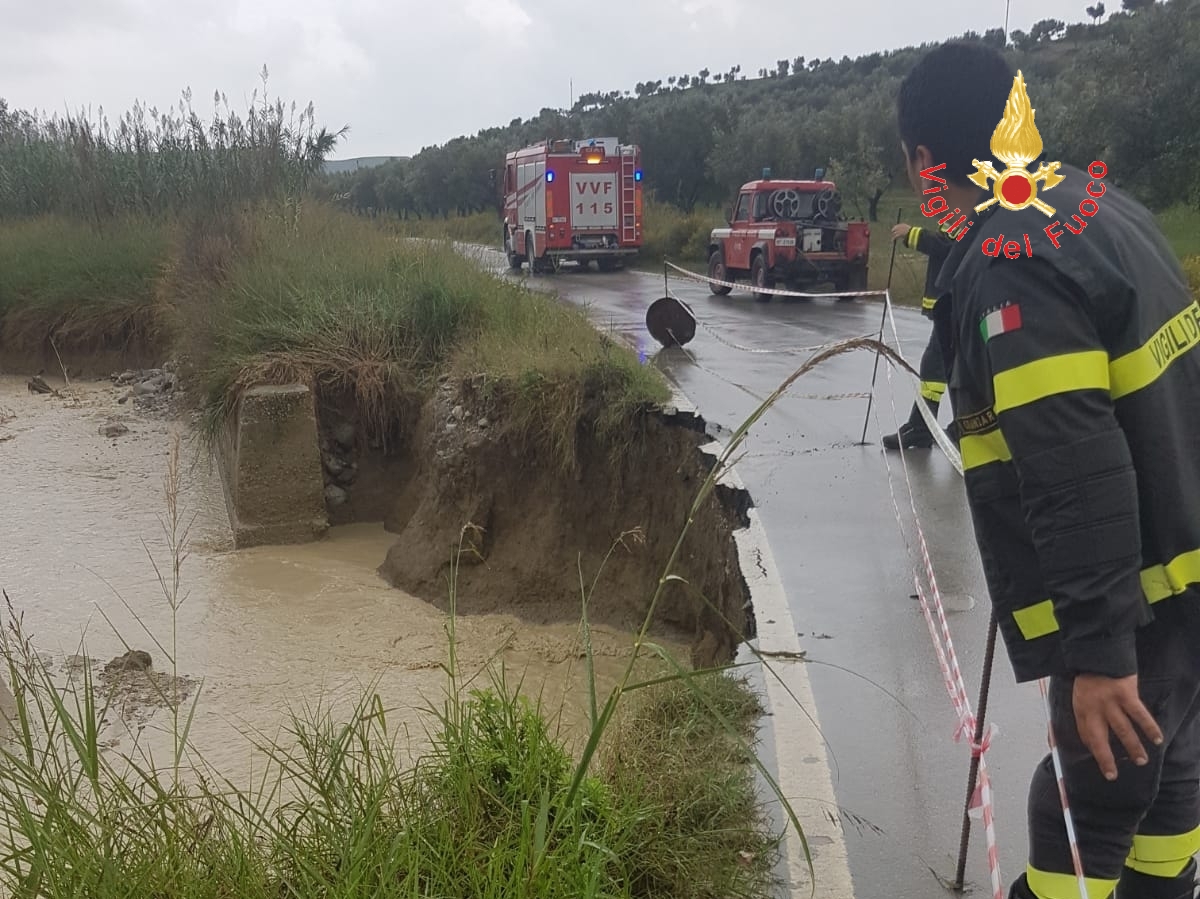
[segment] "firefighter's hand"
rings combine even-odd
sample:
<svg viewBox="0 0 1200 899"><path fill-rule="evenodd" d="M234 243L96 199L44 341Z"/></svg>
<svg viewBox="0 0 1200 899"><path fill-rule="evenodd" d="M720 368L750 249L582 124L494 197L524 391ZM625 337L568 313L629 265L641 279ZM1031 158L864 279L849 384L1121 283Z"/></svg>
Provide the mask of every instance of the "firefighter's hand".
<svg viewBox="0 0 1200 899"><path fill-rule="evenodd" d="M895 241L906 237L910 229L909 225L904 223L900 223L893 226L891 233Z"/></svg>
<svg viewBox="0 0 1200 899"><path fill-rule="evenodd" d="M1161 731L1139 696L1137 675L1121 678L1081 674L1076 677L1073 689L1073 708L1079 735L1096 760L1106 780L1116 780L1117 770L1110 745L1110 730L1115 734L1136 764L1143 765L1147 762L1146 752L1134 729L1134 724L1156 745L1161 745L1163 738Z"/></svg>

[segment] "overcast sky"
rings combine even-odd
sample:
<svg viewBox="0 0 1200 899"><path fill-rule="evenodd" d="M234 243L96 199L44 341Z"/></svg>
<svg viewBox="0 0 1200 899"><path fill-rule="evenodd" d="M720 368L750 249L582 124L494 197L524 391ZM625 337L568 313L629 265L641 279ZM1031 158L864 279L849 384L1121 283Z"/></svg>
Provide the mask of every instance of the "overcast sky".
<svg viewBox="0 0 1200 899"><path fill-rule="evenodd" d="M59 111L102 106L113 119L136 99L166 108L191 86L197 111L205 117L214 88L226 92L232 105L244 108L264 64L269 68L269 91L301 106L313 100L318 119L335 130L349 124L350 132L332 156L411 155L423 147L569 103L572 78L575 95L596 90L632 89L637 82L708 69L717 74L739 64L748 77L783 58L855 55L1004 26L1005 0L513 0L58 0L0 0L0 96L15 107ZM1082 22L1089 0L1010 0L1009 28L1026 30L1043 17Z"/></svg>

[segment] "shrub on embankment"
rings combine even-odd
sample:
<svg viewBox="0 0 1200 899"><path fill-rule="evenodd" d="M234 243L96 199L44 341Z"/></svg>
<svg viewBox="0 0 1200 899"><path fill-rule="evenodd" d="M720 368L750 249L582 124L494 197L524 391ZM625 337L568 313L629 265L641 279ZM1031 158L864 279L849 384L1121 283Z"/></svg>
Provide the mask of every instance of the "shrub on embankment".
<svg viewBox="0 0 1200 899"><path fill-rule="evenodd" d="M156 298L158 281L168 250L168 238L161 225L146 217L127 217L100 228L78 219L59 214L24 220L0 220L0 349L36 348L51 337L60 348L86 345L121 347L141 341L161 339Z"/></svg>
<svg viewBox="0 0 1200 899"><path fill-rule="evenodd" d="M388 440L403 430L414 401L429 394L441 374L482 375L514 386L512 415L564 428L576 426L558 413L585 394L601 393L596 424L613 438L635 407L670 396L657 372L639 364L637 356L598 333L581 310L490 274L449 246L410 241L388 234L353 216L315 205L290 220L260 216L245 224L243 250L233 252L223 266L219 284L207 279L181 285L173 309L173 331L200 348L192 360L205 391L212 422L220 422L241 389L255 382L303 380L332 395L353 395L373 438Z"/></svg>

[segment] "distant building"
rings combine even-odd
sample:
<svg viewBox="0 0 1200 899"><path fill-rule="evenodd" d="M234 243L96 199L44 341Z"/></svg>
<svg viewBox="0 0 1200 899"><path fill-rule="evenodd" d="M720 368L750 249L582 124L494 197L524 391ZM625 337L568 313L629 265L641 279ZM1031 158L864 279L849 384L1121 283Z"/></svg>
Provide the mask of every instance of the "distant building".
<svg viewBox="0 0 1200 899"><path fill-rule="evenodd" d="M366 157L358 157L342 160L326 160L323 165L324 174L338 174L368 168L372 168L396 160L407 160L411 158L407 156L370 156Z"/></svg>

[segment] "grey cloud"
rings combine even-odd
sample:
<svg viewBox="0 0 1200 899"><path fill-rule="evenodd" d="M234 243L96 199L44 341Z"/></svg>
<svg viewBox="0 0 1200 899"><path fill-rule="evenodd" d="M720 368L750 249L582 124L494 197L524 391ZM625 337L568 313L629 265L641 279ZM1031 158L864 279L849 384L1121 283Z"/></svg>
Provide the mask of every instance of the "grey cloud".
<svg viewBox="0 0 1200 899"><path fill-rule="evenodd" d="M597 4L565 4L558 0L340 0L5 0L0 0L6 33L21 35L0 57L0 94L13 106L60 110L102 106L113 117L137 99L163 108L177 102L182 89L191 86L198 111L205 112L214 88L228 94L231 104L241 107L258 85L257 74L265 62L270 72L269 91L301 105L313 100L319 118L330 127L352 126L337 155L412 154L424 146L568 104L572 93L631 89L637 82L741 65L746 76L781 59L850 56L1003 25L1003 11L954 0L928 0L917 15L910 6L877 0L842 0L838 3L762 0L615 0ZM1026 29L1038 18L1084 19L1084 4L1077 0L1049 0L1035 5L1014 0L1010 27Z"/></svg>

